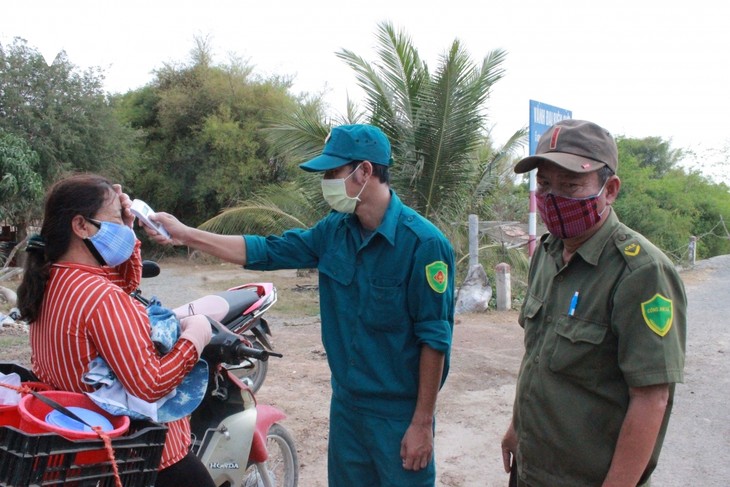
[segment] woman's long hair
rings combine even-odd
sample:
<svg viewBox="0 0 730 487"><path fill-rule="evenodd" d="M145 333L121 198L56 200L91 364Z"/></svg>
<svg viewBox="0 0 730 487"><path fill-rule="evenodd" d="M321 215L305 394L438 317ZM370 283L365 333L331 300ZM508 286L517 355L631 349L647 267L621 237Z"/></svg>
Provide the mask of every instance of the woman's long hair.
<svg viewBox="0 0 730 487"><path fill-rule="evenodd" d="M23 318L31 324L38 318L52 264L68 251L72 234L72 219L78 215L91 219L102 207L113 190L112 183L102 176L90 174L80 174L65 178L55 183L47 192L42 225L40 235L31 237L27 249L27 257L22 281L18 289L18 307Z"/></svg>

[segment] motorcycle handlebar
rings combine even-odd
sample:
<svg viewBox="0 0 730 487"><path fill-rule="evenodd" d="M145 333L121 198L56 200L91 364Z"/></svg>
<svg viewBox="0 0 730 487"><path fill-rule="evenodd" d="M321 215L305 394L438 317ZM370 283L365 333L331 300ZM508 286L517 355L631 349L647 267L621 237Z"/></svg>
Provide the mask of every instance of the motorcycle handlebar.
<svg viewBox="0 0 730 487"><path fill-rule="evenodd" d="M239 362L247 358L252 358L263 361L267 361L270 356L280 358L284 355L274 352L263 349L246 346L243 342L239 342L235 348L235 354Z"/></svg>
<svg viewBox="0 0 730 487"><path fill-rule="evenodd" d="M248 359L256 359L262 361L267 361L270 356L280 358L284 355L278 353L262 349L247 346L238 336L231 340L215 340L220 335L216 335L204 349L201 357L211 362L236 364Z"/></svg>
<svg viewBox="0 0 730 487"><path fill-rule="evenodd" d="M267 361L270 356L281 358L283 355L272 351L251 347L244 342L239 335L232 332L220 323L208 317L208 319L213 329L213 335L211 341L203 350L202 357L207 360L219 363L225 363L234 364L239 363L246 359L251 358L263 361Z"/></svg>

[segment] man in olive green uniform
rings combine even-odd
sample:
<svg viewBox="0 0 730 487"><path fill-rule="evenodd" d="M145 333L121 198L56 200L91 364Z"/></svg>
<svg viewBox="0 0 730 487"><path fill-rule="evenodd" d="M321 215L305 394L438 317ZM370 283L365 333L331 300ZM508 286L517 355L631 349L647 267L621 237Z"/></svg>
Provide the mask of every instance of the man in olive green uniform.
<svg viewBox="0 0 730 487"><path fill-rule="evenodd" d="M503 461L514 485L534 487L645 486L657 462L670 413L675 382L682 382L686 333L686 298L682 282L669 258L642 236L619 222L611 207L618 194L621 180L616 176L618 153L614 139L606 130L588 121L566 120L553 125L541 138L535 155L521 160L514 169L519 174L537 168L537 207L550 233L542 237L530 266L528 292L518 320L525 333L525 353L520 370L512 421L502 442Z"/></svg>

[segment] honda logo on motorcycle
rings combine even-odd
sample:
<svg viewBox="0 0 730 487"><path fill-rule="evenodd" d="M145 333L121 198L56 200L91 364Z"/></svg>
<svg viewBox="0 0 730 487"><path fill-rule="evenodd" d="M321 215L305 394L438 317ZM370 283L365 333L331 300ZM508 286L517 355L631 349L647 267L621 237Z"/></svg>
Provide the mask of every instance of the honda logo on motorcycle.
<svg viewBox="0 0 730 487"><path fill-rule="evenodd" d="M223 463L223 464L215 462L211 462L209 465L210 470L211 469L238 469L240 468L238 463L234 462Z"/></svg>

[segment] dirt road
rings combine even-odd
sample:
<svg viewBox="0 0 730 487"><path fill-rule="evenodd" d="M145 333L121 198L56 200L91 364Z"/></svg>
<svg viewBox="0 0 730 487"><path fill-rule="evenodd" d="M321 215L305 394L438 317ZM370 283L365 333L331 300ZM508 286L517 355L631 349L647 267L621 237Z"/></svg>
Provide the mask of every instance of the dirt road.
<svg viewBox="0 0 730 487"><path fill-rule="evenodd" d="M273 404L283 409L289 416L283 423L295 434L301 464L300 483L302 487L326 487L326 453L329 395L329 371L319 335L319 323L316 311L316 278L312 275L301 277L292 271L257 273L226 265L192 265L188 263L164 263L161 276L143 282L145 294L159 296L165 305L176 306L208 292L224 289L237 283L259 281L273 281L281 293L279 301L269 314L275 346L285 357L271 362L266 382L257 396L259 402ZM523 349L521 328L516 324L517 311L501 313L491 312L458 316L454 334L452 370L439 397L436 446L438 485L444 487L477 487L506 486L507 477L502 470L499 443L510 417L516 377ZM682 272L689 298L689 331L685 383L677 386L674 411L660 462L652 483L655 487L730 486L730 410L727 406L730 395L730 335L725 304L730 302L730 255L701 262L693 270ZM27 349L21 345L3 348L2 359L27 360Z"/></svg>
<svg viewBox="0 0 730 487"><path fill-rule="evenodd" d="M658 469L652 479L652 485L662 487L711 486L724 487L730 485L730 324L727 305L730 301L730 255L724 255L700 262L693 271L682 273L688 296L688 338L685 369L685 383L676 387L674 408Z"/></svg>

